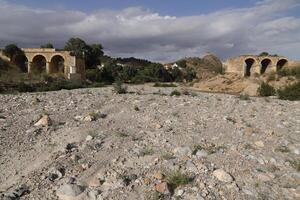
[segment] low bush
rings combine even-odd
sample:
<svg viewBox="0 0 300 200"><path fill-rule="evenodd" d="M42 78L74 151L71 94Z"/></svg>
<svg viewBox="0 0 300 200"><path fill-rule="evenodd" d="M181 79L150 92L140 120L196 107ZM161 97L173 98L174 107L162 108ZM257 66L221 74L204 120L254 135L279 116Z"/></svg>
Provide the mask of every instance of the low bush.
<svg viewBox="0 0 300 200"><path fill-rule="evenodd" d="M292 100L292 101L296 100L300 100L300 80L299 82L289 85L282 89L280 89L276 92L278 92L278 96L280 99L287 100Z"/></svg>
<svg viewBox="0 0 300 200"><path fill-rule="evenodd" d="M276 80L276 73L275 72L271 72L268 76L267 81L270 82L268 81L272 81Z"/></svg>
<svg viewBox="0 0 300 200"><path fill-rule="evenodd" d="M240 100L250 100L250 98L248 94L240 94L240 97L239 95Z"/></svg>
<svg viewBox="0 0 300 200"><path fill-rule="evenodd" d="M114 90L117 94L123 94L127 93L127 88L125 85L124 87L121 81L117 81L113 84Z"/></svg>
<svg viewBox="0 0 300 200"><path fill-rule="evenodd" d="M275 88L268 84L269 83L262 82L260 86L257 91L260 97L261 96L265 97L268 96L273 96L277 93L276 92Z"/></svg>
<svg viewBox="0 0 300 200"><path fill-rule="evenodd" d="M170 189L171 193L173 193L177 187L188 184L193 181L192 180L192 179L178 170L176 171L174 171L166 175L166 181Z"/></svg>
<svg viewBox="0 0 300 200"><path fill-rule="evenodd" d="M300 66L296 66L298 67L288 68L284 68L278 71L277 72L278 75L283 76L297 76L295 77L300 78Z"/></svg>
<svg viewBox="0 0 300 200"><path fill-rule="evenodd" d="M170 95L171 96L180 96L182 94L177 90L173 90Z"/></svg>

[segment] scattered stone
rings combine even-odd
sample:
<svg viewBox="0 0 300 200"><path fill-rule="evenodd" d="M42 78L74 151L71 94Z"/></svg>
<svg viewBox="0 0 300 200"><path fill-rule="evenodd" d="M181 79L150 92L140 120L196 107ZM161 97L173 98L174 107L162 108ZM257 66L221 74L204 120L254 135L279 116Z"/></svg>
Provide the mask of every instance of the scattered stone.
<svg viewBox="0 0 300 200"><path fill-rule="evenodd" d="M48 178L51 182L52 181L58 180L62 178L64 176L65 172L66 171L62 168L57 168L59 169L53 168L49 171Z"/></svg>
<svg viewBox="0 0 300 200"><path fill-rule="evenodd" d="M29 187L25 185L21 185L11 192L8 192L3 195L3 199L6 200L19 200L20 198L21 197L29 193L30 192Z"/></svg>
<svg viewBox="0 0 300 200"><path fill-rule="evenodd" d="M203 148L202 150L198 150L196 153L196 156L199 158L203 158L208 156L207 150L206 152Z"/></svg>
<svg viewBox="0 0 300 200"><path fill-rule="evenodd" d="M166 182L161 182L163 183L159 183L155 185L155 190L160 193L166 195L170 194L170 192L168 188L168 186Z"/></svg>
<svg viewBox="0 0 300 200"><path fill-rule="evenodd" d="M261 141L256 141L255 144L256 146L261 148L264 147L264 143Z"/></svg>
<svg viewBox="0 0 300 200"><path fill-rule="evenodd" d="M214 171L213 174L218 180L223 182L230 183L233 181L233 177L228 173L226 172L222 169L218 169Z"/></svg>
<svg viewBox="0 0 300 200"><path fill-rule="evenodd" d="M91 115L89 114L88 116L84 117L83 121L90 122L97 120L95 119L97 118L93 115Z"/></svg>
<svg viewBox="0 0 300 200"><path fill-rule="evenodd" d="M159 180L161 180L165 177L164 176L160 171L156 171L158 172L154 173L153 177Z"/></svg>
<svg viewBox="0 0 300 200"><path fill-rule="evenodd" d="M49 116L47 115L43 115L42 118L38 119L40 120L33 125L35 126L50 126L51 124L51 120Z"/></svg>
<svg viewBox="0 0 300 200"><path fill-rule="evenodd" d="M175 156L179 157L190 156L192 155L192 151L190 147L185 146L183 147L179 147L175 148L173 152Z"/></svg>
<svg viewBox="0 0 300 200"><path fill-rule="evenodd" d="M86 137L86 141L90 141L94 138L90 135L89 135Z"/></svg>
<svg viewBox="0 0 300 200"><path fill-rule="evenodd" d="M65 184L61 186L60 186L58 190L56 192L57 196L62 200L70 200L75 197L79 196L80 194L84 192L85 188L86 187L75 184Z"/></svg>
<svg viewBox="0 0 300 200"><path fill-rule="evenodd" d="M176 190L175 195L176 196L180 197L184 194L184 190L180 189L178 190Z"/></svg>
<svg viewBox="0 0 300 200"><path fill-rule="evenodd" d="M198 173L198 170L196 166L192 161L188 160L186 163L186 169L190 172L194 173L194 174Z"/></svg>
<svg viewBox="0 0 300 200"><path fill-rule="evenodd" d="M263 182L268 182L274 179L275 177L273 174L269 173L259 173L257 176L258 180L262 181Z"/></svg>

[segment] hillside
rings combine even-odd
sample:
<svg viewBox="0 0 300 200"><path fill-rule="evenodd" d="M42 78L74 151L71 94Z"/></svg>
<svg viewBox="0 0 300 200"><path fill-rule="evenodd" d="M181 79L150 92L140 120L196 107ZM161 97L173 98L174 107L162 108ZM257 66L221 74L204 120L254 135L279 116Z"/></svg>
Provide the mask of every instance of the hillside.
<svg viewBox="0 0 300 200"><path fill-rule="evenodd" d="M178 60L178 61L171 63L167 64L167 65L171 65L175 63L176 63L180 66L179 67L185 68L185 67L194 69L196 71L198 79L203 80L213 77L220 73L222 73L222 63L219 58L211 54L207 55L202 58L196 57L190 57Z"/></svg>

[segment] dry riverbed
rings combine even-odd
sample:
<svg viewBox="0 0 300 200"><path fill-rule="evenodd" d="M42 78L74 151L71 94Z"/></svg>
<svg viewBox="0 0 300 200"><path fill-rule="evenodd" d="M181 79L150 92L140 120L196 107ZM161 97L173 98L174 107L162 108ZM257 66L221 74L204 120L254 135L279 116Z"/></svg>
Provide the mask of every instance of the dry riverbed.
<svg viewBox="0 0 300 200"><path fill-rule="evenodd" d="M180 88L156 88L145 85L143 86L130 86L127 94L114 94L111 87L42 93L30 93L14 95L0 95L0 199L42 200L51 199L85 199L89 200L106 199L182 199L190 200L207 199L300 199L300 103L269 98L252 98L246 101L232 95L189 92ZM174 89L181 90L182 96L169 96Z"/></svg>

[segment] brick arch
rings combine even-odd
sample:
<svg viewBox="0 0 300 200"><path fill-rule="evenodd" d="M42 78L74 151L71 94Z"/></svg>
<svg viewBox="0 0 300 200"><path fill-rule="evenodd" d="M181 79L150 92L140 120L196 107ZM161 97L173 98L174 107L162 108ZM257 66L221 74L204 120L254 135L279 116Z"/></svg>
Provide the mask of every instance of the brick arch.
<svg viewBox="0 0 300 200"><path fill-rule="evenodd" d="M66 73L67 69L66 71L66 66L65 61L66 63L66 58L61 54L55 54L51 56L49 64L49 73Z"/></svg>
<svg viewBox="0 0 300 200"><path fill-rule="evenodd" d="M32 67L32 71L37 73L41 73L46 72L47 64L48 60L47 62L47 57L45 55L41 54L36 54L33 56L32 57L31 63Z"/></svg>
<svg viewBox="0 0 300 200"><path fill-rule="evenodd" d="M244 60L244 76L251 76L251 72L253 68L257 62L257 59L254 57L246 57Z"/></svg>
<svg viewBox="0 0 300 200"><path fill-rule="evenodd" d="M260 64L260 74L264 74L265 72L269 70L274 62L272 59L273 58L265 57L261 59Z"/></svg>
<svg viewBox="0 0 300 200"><path fill-rule="evenodd" d="M276 63L276 70L279 71L283 68L287 66L288 66L288 61L289 63L288 59L287 59L283 57L281 59L280 57Z"/></svg>
<svg viewBox="0 0 300 200"><path fill-rule="evenodd" d="M49 57L49 62L51 62L52 58L56 56L61 56L65 61L67 59L65 55L61 53L53 53L55 54L51 54Z"/></svg>

